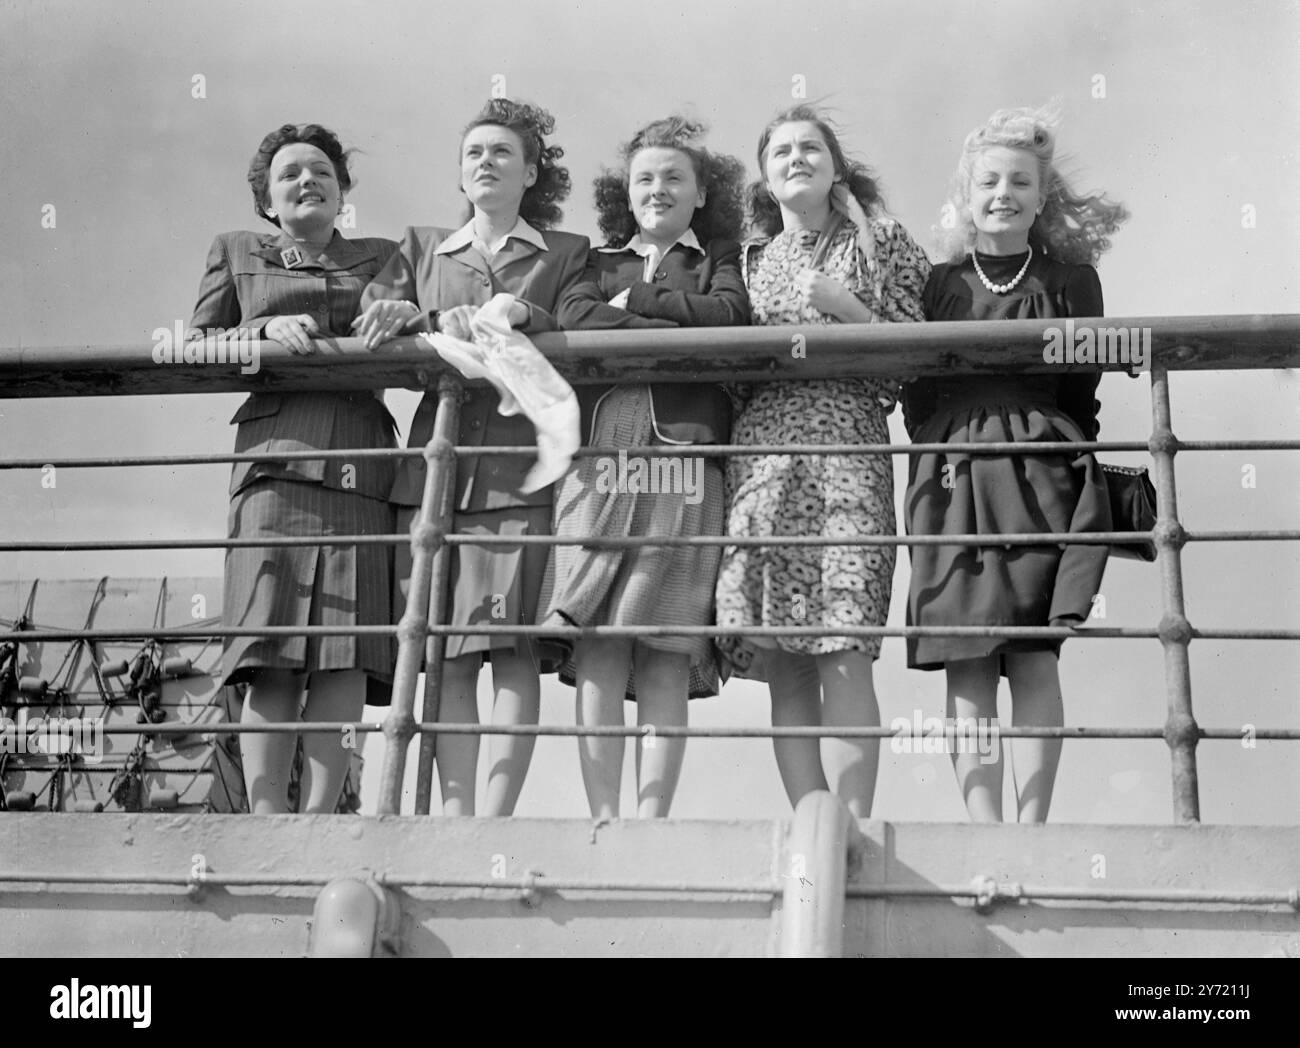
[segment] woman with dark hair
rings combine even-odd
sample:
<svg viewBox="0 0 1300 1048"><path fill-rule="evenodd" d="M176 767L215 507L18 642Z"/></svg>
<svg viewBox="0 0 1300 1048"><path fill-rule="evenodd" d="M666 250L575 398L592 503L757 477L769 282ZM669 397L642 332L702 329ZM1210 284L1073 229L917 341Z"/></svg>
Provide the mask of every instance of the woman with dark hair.
<svg viewBox="0 0 1300 1048"><path fill-rule="evenodd" d="M351 183L347 155L334 134L319 125L285 125L265 136L247 172L257 214L280 229L277 235L235 231L218 236L211 247L191 325L207 334L238 328L244 336L279 341L296 353L312 354L316 338L347 336L366 284L381 270L397 245L379 238L344 239L333 227ZM386 625L389 621L391 552L387 546L233 547L226 554L222 620L230 627ZM372 636L228 638L222 655L226 684L247 683L242 723L296 721L305 684L304 720L349 721L359 720L364 702L387 704L394 660L391 638ZM387 499L395 471L390 460L366 458L350 463L333 460L239 463L232 468L229 533L232 538L392 533L394 516ZM253 393L235 415L237 453L394 447L393 423L377 392ZM289 811L287 791L296 743L293 735L246 733L239 737L251 811L257 815ZM302 811L333 812L351 755L335 735L308 732L303 738Z"/></svg>
<svg viewBox="0 0 1300 1048"><path fill-rule="evenodd" d="M762 237L747 244L742 258L755 323L772 325L913 322L923 319L920 298L930 263L902 226L885 215L876 183L864 166L847 158L830 123L814 107L800 106L779 115L762 133L757 150L761 179L749 191L753 220ZM834 628L885 625L894 563L893 546L779 546L725 548L717 586L717 617L720 627L822 627L826 634L773 638L722 637L718 645L735 673L770 682L773 726L866 726L880 723L871 667L880 650L880 638L835 636ZM889 456L797 455L735 456L728 460L729 536L821 536L846 541L895 533L892 467ZM896 402L899 382L878 377L759 383L733 428L736 445L889 443L886 416ZM774 739L777 764L792 806L810 791L832 788L859 819L869 816L880 750L877 740Z"/></svg>
<svg viewBox="0 0 1300 1048"><path fill-rule="evenodd" d="M357 332L372 347L400 334L435 330L469 341L476 311L500 292L515 296L508 313L513 326L528 334L556 329L559 298L582 275L589 245L587 238L550 230L571 187L561 147L545 144L555 120L541 107L495 98L465 127L460 146L461 187L474 212L461 229L408 227L395 256L365 291ZM493 663L494 724L537 724L540 701L541 647L529 638L500 635L460 635L448 637L440 710L442 721L477 723L477 679L485 656ZM546 561L545 546L460 546L453 548L448 623L453 625L534 626ZM459 460L454 495L455 531L484 536L550 535L554 485L530 492L521 491L531 460L491 456ZM524 415L505 417L498 412L499 396L491 386L478 385L466 389L457 439L458 445L531 445L537 441L533 426ZM438 739L437 762L445 815L474 815L479 737L446 734ZM531 736L492 736L485 815L511 815L523 784L536 739ZM407 529L421 501L426 465L420 458L402 460L390 497L397 506L399 528ZM414 416L408 446L422 448L431 437L437 397L426 393ZM410 549L399 546L397 577L403 592L409 587ZM394 613L404 611L404 592Z"/></svg>
<svg viewBox="0 0 1300 1048"><path fill-rule="evenodd" d="M1102 316L1104 303L1095 264L1128 212L1119 204L1073 192L1054 164L1056 112L1050 109L1002 109L966 138L942 222L946 262L935 267L923 295L927 320L983 320ZM1110 531L1111 521L1106 482L1092 453L973 455L960 452L929 452L912 457L904 513L910 535ZM1087 618L1108 557L1105 545L1035 546L924 545L911 548L908 625L1038 626L1078 624ZM903 404L909 436L918 443L994 443L1010 441L1094 441L1099 431L1095 395L1101 373L1091 367L1051 374L979 375L918 380L907 387ZM925 670L946 669L948 715L983 728L996 720L998 678L1008 676L1015 725L1060 726L1064 720L1058 665L1060 641L987 637L920 637L908 639L908 665ZM1048 815L1061 748L1061 740L1024 738L1012 742L1019 820L1042 823ZM951 756L968 811L974 821L1002 821L1003 763L1000 745L994 762L958 746Z"/></svg>
<svg viewBox="0 0 1300 1048"><path fill-rule="evenodd" d="M703 126L672 116L643 127L621 151L622 165L595 180L599 225L609 245L591 253L583 280L568 291L560 306L560 325L572 329L664 328L747 324L750 310L738 259L743 165L735 158L711 154L702 146ZM606 549L558 545L553 553L548 625L709 625L720 549L716 546ZM630 467L612 458L582 458L556 487L556 535L674 537L723 534L724 496L722 472L715 460L689 456L635 460ZM578 724L623 724L622 699L636 700L639 723L657 726L686 724L688 698L717 694L717 669L708 637L650 636L580 640L562 678L575 684ZM730 430L730 401L718 384L631 384L579 387L584 432L594 446L628 447L725 443ZM681 769L686 739L662 737L637 743L638 814L643 817L667 816ZM583 776L593 817L617 818L625 741L622 737L588 736L578 739ZM623 483L634 468L659 481L648 485Z"/></svg>

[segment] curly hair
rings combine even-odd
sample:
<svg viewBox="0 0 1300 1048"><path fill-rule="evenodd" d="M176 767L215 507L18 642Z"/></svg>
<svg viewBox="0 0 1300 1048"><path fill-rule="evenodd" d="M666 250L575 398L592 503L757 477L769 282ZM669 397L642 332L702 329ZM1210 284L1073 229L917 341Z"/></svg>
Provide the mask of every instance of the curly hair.
<svg viewBox="0 0 1300 1048"><path fill-rule="evenodd" d="M341 193L345 193L353 187L348 162L353 151L344 149L335 133L320 125L314 124L285 124L265 136L250 163L247 176L253 195L255 214L279 227L279 218L268 215L265 210L269 202L269 176L272 160L278 151L288 145L301 143L315 146L327 156L333 165Z"/></svg>
<svg viewBox="0 0 1300 1048"><path fill-rule="evenodd" d="M743 221L743 195L744 164L735 157L711 153L700 144L707 130L706 125L677 115L652 122L641 129L619 149L620 166L616 169L604 169L593 182L595 204L599 229L609 245L620 246L628 242L639 228L629 205L629 186L630 166L637 153L650 148L674 149L689 158L698 186L705 191L705 204L695 210L690 226L703 245L716 238L739 240Z"/></svg>
<svg viewBox="0 0 1300 1048"><path fill-rule="evenodd" d="M552 134L556 125L553 116L543 108L526 103L503 98L494 98L489 100L481 110L462 130L461 143L463 148L464 137L476 127L487 125L504 127L515 133L523 144L526 163L537 165L538 176L533 185L525 189L519 211L520 217L538 229L549 229L562 221L563 211L558 205L567 198L571 190L571 181L568 169L558 163L565 151L558 145L546 145L544 136Z"/></svg>
<svg viewBox="0 0 1300 1048"><path fill-rule="evenodd" d="M884 200L873 172L862 162L848 156L840 143L837 129L827 115L815 106L805 104L790 108L780 113L765 127L758 142L757 155L760 178L748 186L747 199L751 228L770 238L784 229L780 206L771 194L763 174L766 170L766 154L773 134L780 127L788 123L809 122L817 127L831 154L836 176L845 183L867 215L884 211Z"/></svg>
<svg viewBox="0 0 1300 1048"><path fill-rule="evenodd" d="M1101 254L1111 247L1110 238L1130 215L1124 205L1107 200L1103 194L1082 195L1073 190L1054 162L1055 128L1061 119L1058 105L1000 109L983 125L967 135L939 225L934 229L940 249L948 261L959 261L972 250L977 235L970 207L970 192L976 159L986 150L996 147L1027 150L1035 156L1044 206L1029 230L1029 243L1062 262L1095 265Z"/></svg>

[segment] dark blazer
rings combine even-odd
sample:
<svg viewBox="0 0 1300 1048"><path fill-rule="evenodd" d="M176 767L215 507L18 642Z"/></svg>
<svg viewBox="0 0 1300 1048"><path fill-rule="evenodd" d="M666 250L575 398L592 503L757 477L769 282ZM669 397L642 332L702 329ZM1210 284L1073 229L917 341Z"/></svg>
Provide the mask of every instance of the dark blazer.
<svg viewBox="0 0 1300 1048"><path fill-rule="evenodd" d="M566 329L621 329L747 325L750 320L750 303L740 267L738 243L722 238L709 241L703 253L681 244L674 245L662 259L650 282L644 281L645 259L631 250L590 252L584 278L566 293L559 306L559 324ZM656 436L669 443L721 443L730 438L731 401L718 384L684 384L650 383L652 423ZM614 385L578 386L584 438L590 435L597 406ZM609 300L630 288L627 310L609 305Z"/></svg>
<svg viewBox="0 0 1300 1048"><path fill-rule="evenodd" d="M469 244L451 253L437 254L434 249L455 230L429 227L408 227L397 251L363 293L361 309L380 298L412 301L423 311L408 324L407 331L432 330L437 312L461 305L485 305L496 293L512 293L528 307L530 316L522 331L528 334L558 329L554 312L562 293L581 277L590 245L586 237L561 232L543 231L548 250L512 237L490 262ZM454 508L460 512L477 512L517 506L551 506L553 495L551 486L527 495L518 490L534 461L531 457L491 456L458 460ZM535 445L535 427L524 415L507 417L498 414L499 396L491 386L468 386L462 406L457 444L468 446ZM402 460L389 499L398 505L419 506L425 479L426 462L422 458ZM425 394L413 419L407 446L423 446L431 437L437 402L436 394Z"/></svg>
<svg viewBox="0 0 1300 1048"><path fill-rule="evenodd" d="M280 253L295 243L287 234L263 234L241 231L221 234L213 241L190 326L212 334L215 329L245 328L260 339L268 321L276 315L311 314L327 337L348 337L365 286L397 249L393 241L377 238L344 239L337 231L317 262L288 268ZM236 453L395 446L391 416L371 390L353 392L254 393L244 403L230 421L237 424ZM393 481L394 462L364 459L352 464L324 460L277 463L236 463L232 469L231 496L263 476L313 482L378 498L386 497Z"/></svg>

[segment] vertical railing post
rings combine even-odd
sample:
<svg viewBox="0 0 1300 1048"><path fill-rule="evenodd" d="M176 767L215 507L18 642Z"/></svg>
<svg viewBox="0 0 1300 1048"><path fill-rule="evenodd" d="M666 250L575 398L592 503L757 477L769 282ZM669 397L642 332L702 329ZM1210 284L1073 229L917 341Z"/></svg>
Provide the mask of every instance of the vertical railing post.
<svg viewBox="0 0 1300 1048"><path fill-rule="evenodd" d="M435 438L442 433L447 443L447 459L440 464L446 478L441 500L433 503L439 535L444 536L453 529L453 498L456 485L457 462L450 450L458 433L462 386L454 374L445 374L440 381L438 414L435 423ZM445 635L429 636L426 629L424 658L425 666L425 682L422 704L422 721L429 723L440 720L440 704L447 639ZM447 620L447 592L449 584L451 549L441 540L432 559L427 622L443 626ZM419 815L430 814L432 785L437 743L437 735L421 734L417 770L415 812Z"/></svg>
<svg viewBox="0 0 1300 1048"><path fill-rule="evenodd" d="M441 596L436 606L441 609L445 602L447 549L444 541L450 519L450 502L455 480L454 437L458 431L461 385L456 377L444 374L439 381L437 406L432 436L423 451L427 467L420 509L411 528L412 568L406 608L398 628L398 655L394 678L392 704L383 729L386 740L378 814L399 814L407 748L415 731L414 708L415 687L426 653L430 608L434 606L435 588ZM441 674L441 648L436 661L430 661L430 674ZM441 587L436 587L433 575L440 560L443 565ZM428 813L428 798L426 794L423 815Z"/></svg>
<svg viewBox="0 0 1300 1048"><path fill-rule="evenodd" d="M1187 535L1178 518L1174 460L1179 444L1172 430L1168 371L1157 364L1151 371L1153 426L1149 447L1153 460L1157 493L1157 521L1153 535L1158 552L1158 567L1162 577L1163 615L1158 628L1164 652L1167 711L1165 738L1171 752L1174 817L1177 822L1194 823L1200 820L1197 769L1195 752L1200 733L1192 711L1190 669L1188 649L1193 630L1185 614L1181 552Z"/></svg>
<svg viewBox="0 0 1300 1048"><path fill-rule="evenodd" d="M844 924L849 838L855 827L853 817L840 799L828 791L814 791L801 798L796 808L786 851L791 869L781 871L785 881L782 905L779 956L783 958L808 957L839 957L843 955Z"/></svg>

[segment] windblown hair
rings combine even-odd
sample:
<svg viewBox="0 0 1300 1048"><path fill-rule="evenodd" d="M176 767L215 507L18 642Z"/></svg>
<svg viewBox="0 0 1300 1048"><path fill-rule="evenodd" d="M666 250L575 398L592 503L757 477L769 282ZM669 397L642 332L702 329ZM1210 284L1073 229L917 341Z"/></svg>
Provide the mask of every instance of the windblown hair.
<svg viewBox="0 0 1300 1048"><path fill-rule="evenodd" d="M703 124L675 115L651 123L640 129L619 151L620 166L615 170L604 169L593 183L599 229L610 246L622 246L638 232L638 225L629 205L629 180L631 163L638 152L650 148L676 149L690 159L698 186L705 191L705 204L695 210L690 226L703 246L716 237L740 240L743 217L744 164L733 156L711 153L701 145L707 129Z"/></svg>
<svg viewBox="0 0 1300 1048"><path fill-rule="evenodd" d="M537 165L538 175L534 184L524 191L519 213L526 222L539 229L550 229L562 220L563 212L559 204L567 198L572 187L568 168L557 163L565 153L559 145L546 145L545 136L554 133L555 120L549 112L537 106L504 98L492 98L463 129L461 140L476 127L487 125L504 127L515 133L523 143L526 163Z"/></svg>
<svg viewBox="0 0 1300 1048"><path fill-rule="evenodd" d="M976 230L970 208L970 190L976 160L987 148L1000 147L1029 150L1037 160L1039 183L1046 200L1029 231L1029 242L1059 261L1076 264L1095 264L1102 253L1111 247L1111 237L1130 214L1122 204L1107 200L1103 194L1083 195L1073 190L1055 163L1055 129L1061 119L1057 105L1000 109L982 126L968 134L936 234L941 251L949 261L960 261L974 246Z"/></svg>
<svg viewBox="0 0 1300 1048"><path fill-rule="evenodd" d="M777 235L784 227L780 207L769 191L765 177L767 152L773 133L782 125L799 122L810 122L818 128L832 156L836 176L845 183L866 214L870 215L884 211L884 200L873 172L862 162L848 156L840 143L838 131L827 115L815 106L805 104L793 107L778 114L764 129L758 142L757 155L760 178L749 186L747 200L751 227L757 232L769 237Z"/></svg>
<svg viewBox="0 0 1300 1048"><path fill-rule="evenodd" d="M247 176L253 194L255 214L279 227L279 218L268 215L265 210L269 203L269 176L272 160L278 151L288 145L302 143L314 146L322 151L330 160L334 168L341 193L349 191L353 185L349 170L350 150L344 150L338 138L332 131L314 123L301 125L285 124L265 136L250 163Z"/></svg>

